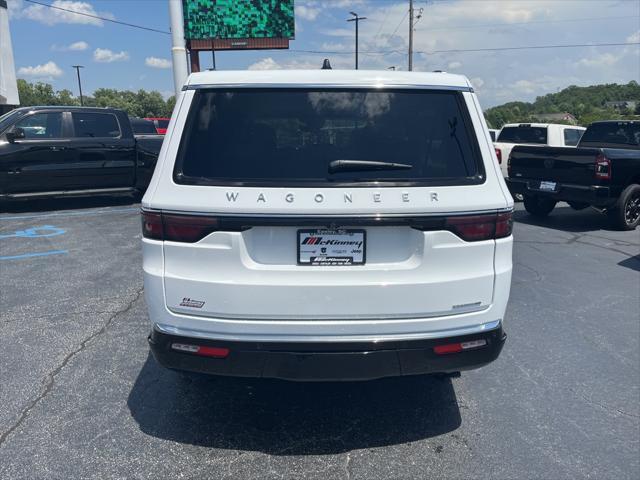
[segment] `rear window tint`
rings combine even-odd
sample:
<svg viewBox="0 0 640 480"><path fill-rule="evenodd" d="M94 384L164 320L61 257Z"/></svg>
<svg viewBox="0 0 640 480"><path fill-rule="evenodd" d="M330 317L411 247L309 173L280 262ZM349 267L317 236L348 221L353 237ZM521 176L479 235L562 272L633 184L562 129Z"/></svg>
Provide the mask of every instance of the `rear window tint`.
<svg viewBox="0 0 640 480"><path fill-rule="evenodd" d="M503 127L498 137L497 142L521 144L547 144L547 127L534 127L526 125L520 125L522 126Z"/></svg>
<svg viewBox="0 0 640 480"><path fill-rule="evenodd" d="M624 148L637 148L640 143L640 122L604 122L591 124L584 134L581 139L581 144L608 145L613 145L620 146Z"/></svg>
<svg viewBox="0 0 640 480"><path fill-rule="evenodd" d="M461 94L456 91L332 89L313 90L301 89L209 89L196 92L185 127L173 177L177 183L263 185L324 185L367 184L383 182L398 183L461 184L482 182L484 174L475 136ZM329 164L336 160L349 160L400 163L410 167L402 170L350 171L329 172Z"/></svg>
<svg viewBox="0 0 640 480"><path fill-rule="evenodd" d="M114 138L120 136L120 130L118 122L115 115L106 113L84 113L72 112L75 137L92 138L105 138L103 137Z"/></svg>
<svg viewBox="0 0 640 480"><path fill-rule="evenodd" d="M574 129L565 129L563 133L564 137L564 141L566 146L576 146L583 134L584 130Z"/></svg>

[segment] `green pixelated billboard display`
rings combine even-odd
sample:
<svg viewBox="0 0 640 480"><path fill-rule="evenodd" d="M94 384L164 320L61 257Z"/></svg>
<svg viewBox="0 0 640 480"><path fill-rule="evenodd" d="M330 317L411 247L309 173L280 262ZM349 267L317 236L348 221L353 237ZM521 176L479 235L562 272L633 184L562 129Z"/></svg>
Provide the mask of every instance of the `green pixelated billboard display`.
<svg viewBox="0 0 640 480"><path fill-rule="evenodd" d="M183 0L183 9L185 22L185 38L191 40L220 39L268 38L293 38L295 33L294 20L294 0Z"/></svg>

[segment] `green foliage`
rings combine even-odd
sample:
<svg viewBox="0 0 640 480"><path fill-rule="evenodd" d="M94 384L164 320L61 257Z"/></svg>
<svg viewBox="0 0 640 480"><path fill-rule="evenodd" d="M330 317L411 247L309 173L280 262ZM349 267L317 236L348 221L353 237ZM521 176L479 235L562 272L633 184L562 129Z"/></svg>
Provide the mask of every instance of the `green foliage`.
<svg viewBox="0 0 640 480"><path fill-rule="evenodd" d="M538 97L533 103L523 102L511 102L485 110L485 116L488 122L495 128L499 128L506 123L531 122L535 121L538 114L567 112L573 114L581 125L587 125L595 120L624 119L635 118L640 112L640 85L634 80L625 85L615 84L596 85L587 87L570 86L559 92ZM627 100L637 101L636 111L630 113L629 109L619 110L605 107L605 103L611 101L625 101Z"/></svg>
<svg viewBox="0 0 640 480"><path fill-rule="evenodd" d="M122 109L132 116L141 117L169 117L175 105L175 96L170 97L166 102L158 91L139 90L135 92L101 88L96 90L92 96L84 96L84 106L108 107ZM74 96L69 90L54 91L52 85L40 82L33 83L18 79L18 88L22 107L36 105L42 106L57 105L75 106L80 105L79 98Z"/></svg>

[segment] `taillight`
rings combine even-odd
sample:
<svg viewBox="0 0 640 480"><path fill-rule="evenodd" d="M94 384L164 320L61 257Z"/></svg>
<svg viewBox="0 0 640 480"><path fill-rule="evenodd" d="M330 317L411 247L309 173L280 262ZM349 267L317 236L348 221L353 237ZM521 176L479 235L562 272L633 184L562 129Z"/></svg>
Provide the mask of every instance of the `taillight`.
<svg viewBox="0 0 640 480"><path fill-rule="evenodd" d="M193 243L198 241L218 229L218 219L217 217L169 215L163 214L164 240L180 242Z"/></svg>
<svg viewBox="0 0 640 480"><path fill-rule="evenodd" d="M478 241L508 237L511 233L513 224L512 216L512 212L502 212L502 213L483 215L448 217L445 223L445 228L466 241Z"/></svg>
<svg viewBox="0 0 640 480"><path fill-rule="evenodd" d="M502 162L502 152L500 148L494 147L498 162L500 165Z"/></svg>
<svg viewBox="0 0 640 480"><path fill-rule="evenodd" d="M163 235L162 218L160 213L144 212L143 210L142 215L142 229L143 237L152 239L161 240L163 239Z"/></svg>
<svg viewBox="0 0 640 480"><path fill-rule="evenodd" d="M610 180L611 178L611 161L605 155L601 154L596 157L595 164L595 179Z"/></svg>
<svg viewBox="0 0 640 480"><path fill-rule="evenodd" d="M144 237L152 239L170 241L192 243L197 242L209 234L219 229L219 219L215 217L165 214L161 213L142 211L142 232Z"/></svg>

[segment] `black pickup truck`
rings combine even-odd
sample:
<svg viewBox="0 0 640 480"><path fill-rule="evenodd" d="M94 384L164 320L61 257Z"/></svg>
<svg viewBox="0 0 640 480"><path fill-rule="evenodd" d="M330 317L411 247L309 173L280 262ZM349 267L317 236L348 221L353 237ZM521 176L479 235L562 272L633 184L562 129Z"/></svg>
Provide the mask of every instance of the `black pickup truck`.
<svg viewBox="0 0 640 480"><path fill-rule="evenodd" d="M163 135L134 135L129 118L123 110L105 108L71 107L24 107L9 112L0 118L0 200L24 198L144 191L151 178L163 140Z"/></svg>
<svg viewBox="0 0 640 480"><path fill-rule="evenodd" d="M541 217L550 214L558 201L564 201L577 210L592 206L608 215L614 227L625 230L635 229L640 221L640 121L608 121L593 123L588 127L576 148L566 147L542 147L520 146L514 147L508 160L508 177L507 182L512 194L523 194L525 209L532 215Z"/></svg>

